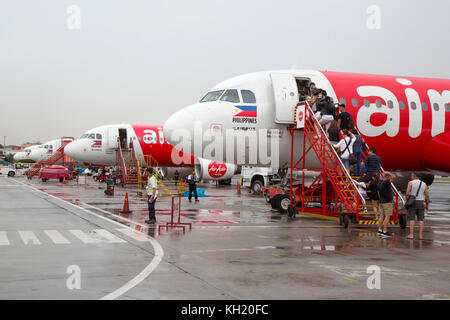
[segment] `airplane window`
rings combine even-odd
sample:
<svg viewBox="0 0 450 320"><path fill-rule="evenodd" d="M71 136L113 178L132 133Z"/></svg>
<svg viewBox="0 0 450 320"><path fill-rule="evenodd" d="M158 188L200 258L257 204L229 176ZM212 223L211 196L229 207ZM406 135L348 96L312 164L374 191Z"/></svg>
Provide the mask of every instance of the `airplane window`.
<svg viewBox="0 0 450 320"><path fill-rule="evenodd" d="M400 108L402 110L406 109L405 108L405 103L402 101L399 102Z"/></svg>
<svg viewBox="0 0 450 320"><path fill-rule="evenodd" d="M376 102L376 106L379 108L383 107L382 106L381 100L377 99Z"/></svg>
<svg viewBox="0 0 450 320"><path fill-rule="evenodd" d="M394 105L392 101L390 100L388 100L388 107L389 109L393 109L394 107Z"/></svg>
<svg viewBox="0 0 450 320"><path fill-rule="evenodd" d="M415 102L411 102L411 108L412 110L416 110L417 108L417 104Z"/></svg>
<svg viewBox="0 0 450 320"><path fill-rule="evenodd" d="M244 103L256 103L256 99L254 93L252 91L248 90L241 90L241 93L243 100Z"/></svg>
<svg viewBox="0 0 450 320"><path fill-rule="evenodd" d="M422 107L424 111L427 111L428 109L428 104L426 102L422 102Z"/></svg>
<svg viewBox="0 0 450 320"><path fill-rule="evenodd" d="M353 107L358 107L358 99L354 98L353 97L352 102Z"/></svg>
<svg viewBox="0 0 450 320"><path fill-rule="evenodd" d="M445 104L445 110L448 112L450 112L450 104L446 103L448 104Z"/></svg>
<svg viewBox="0 0 450 320"><path fill-rule="evenodd" d="M433 105L435 111L439 111L440 107L439 108L439 104L435 103Z"/></svg>
<svg viewBox="0 0 450 320"><path fill-rule="evenodd" d="M370 103L368 99L364 99L364 104L366 107L370 107Z"/></svg>
<svg viewBox="0 0 450 320"><path fill-rule="evenodd" d="M199 101L201 102L208 102L215 101L221 96L224 91L225 90L218 90L220 91L215 91L209 92Z"/></svg>
<svg viewBox="0 0 450 320"><path fill-rule="evenodd" d="M223 95L220 100L223 101L234 103L239 103L240 101L238 93L239 92L235 89L228 89Z"/></svg>
<svg viewBox="0 0 450 320"><path fill-rule="evenodd" d="M102 135L98 133L96 135L96 139L101 140L102 139Z"/></svg>

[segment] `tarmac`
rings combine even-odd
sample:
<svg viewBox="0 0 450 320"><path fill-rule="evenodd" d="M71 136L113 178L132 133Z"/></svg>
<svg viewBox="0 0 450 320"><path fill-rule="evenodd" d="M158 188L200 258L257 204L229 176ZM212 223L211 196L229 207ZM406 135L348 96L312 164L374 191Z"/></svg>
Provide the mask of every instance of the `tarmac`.
<svg viewBox="0 0 450 320"><path fill-rule="evenodd" d="M148 217L146 198L138 196L135 189L116 187L114 196L104 195L105 185L94 181L89 176L85 185L70 181L65 184L54 181L43 182L37 179L0 177L0 299L258 299L362 299L366 300L389 299L450 299L450 179L438 179L430 188L432 202L425 223L424 240L406 240L408 232L395 225L388 227L394 237L379 238L376 225L352 225L346 230L336 222L298 215L294 220L273 211L262 196L250 195L245 188L238 195L235 182L230 186L217 186L208 182L200 185L208 196L190 204L186 198L181 198L181 222L192 223L192 229L168 228L163 227L171 218L171 195L161 195L157 201L157 226L152 228L144 222ZM121 214L126 191L128 192L131 214ZM177 190L172 182L167 182L168 189Z"/></svg>

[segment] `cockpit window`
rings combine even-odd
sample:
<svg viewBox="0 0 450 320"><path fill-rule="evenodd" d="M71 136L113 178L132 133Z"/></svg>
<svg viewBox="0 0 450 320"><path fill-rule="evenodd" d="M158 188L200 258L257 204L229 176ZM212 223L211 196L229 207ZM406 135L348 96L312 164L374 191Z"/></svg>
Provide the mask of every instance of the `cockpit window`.
<svg viewBox="0 0 450 320"><path fill-rule="evenodd" d="M216 91L209 92L199 101L202 102L208 102L215 101L221 96L224 91L225 90L220 90Z"/></svg>
<svg viewBox="0 0 450 320"><path fill-rule="evenodd" d="M256 103L256 99L254 93L252 91L248 90L241 90L241 93L243 100L244 103Z"/></svg>
<svg viewBox="0 0 450 320"><path fill-rule="evenodd" d="M98 133L96 135L96 139L99 140L101 140L102 139L102 135Z"/></svg>
<svg viewBox="0 0 450 320"><path fill-rule="evenodd" d="M235 103L239 103L240 101L238 93L239 92L235 89L228 89L223 95L220 100L223 101Z"/></svg>

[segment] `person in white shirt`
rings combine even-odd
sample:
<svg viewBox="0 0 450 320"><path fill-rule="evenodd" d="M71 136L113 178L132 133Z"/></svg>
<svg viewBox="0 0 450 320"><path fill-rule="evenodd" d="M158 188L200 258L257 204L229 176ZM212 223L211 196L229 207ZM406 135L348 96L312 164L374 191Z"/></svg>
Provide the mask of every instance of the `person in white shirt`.
<svg viewBox="0 0 450 320"><path fill-rule="evenodd" d="M154 174L153 168L147 168L148 179L148 183L146 188L147 192L148 200L149 220L144 221L149 224L156 224L155 205L158 195L158 187L156 178Z"/></svg>
<svg viewBox="0 0 450 320"><path fill-rule="evenodd" d="M407 189L406 194L407 201L410 196L416 196L415 201L413 205L408 210L407 218L410 224L410 234L406 237L409 239L414 239L414 230L415 220L416 216L419 223L419 240L423 240L423 231L424 223L425 207L427 211L429 207L429 192L428 187L426 183L421 181L416 173L412 173L411 176L412 181L409 181Z"/></svg>
<svg viewBox="0 0 450 320"><path fill-rule="evenodd" d="M334 144L334 148L339 148L341 151L341 159L346 169L349 170L350 168L350 164L349 159L350 155L352 152L353 148L353 144L355 140L354 138L352 139L350 135L348 130L343 130L343 137L345 137L338 142L340 143Z"/></svg>

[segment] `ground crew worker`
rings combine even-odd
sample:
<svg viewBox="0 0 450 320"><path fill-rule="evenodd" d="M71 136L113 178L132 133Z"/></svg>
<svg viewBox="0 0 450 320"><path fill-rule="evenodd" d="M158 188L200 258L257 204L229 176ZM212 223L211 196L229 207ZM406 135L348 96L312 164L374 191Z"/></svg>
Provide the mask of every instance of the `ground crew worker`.
<svg viewBox="0 0 450 320"><path fill-rule="evenodd" d="M148 182L146 189L148 198L148 200L149 220L144 221L148 224L156 224L155 205L158 195L158 189L156 177L155 178L153 168L147 168Z"/></svg>
<svg viewBox="0 0 450 320"><path fill-rule="evenodd" d="M177 183L179 180L179 173L177 169L174 174L174 178Z"/></svg>
<svg viewBox="0 0 450 320"><path fill-rule="evenodd" d="M193 192L195 197L195 201L198 202L197 187L198 178L197 178L195 174L195 170L193 170L191 174L188 176L187 181L189 188L189 197L188 195L189 202L191 202L192 196L192 192Z"/></svg>

